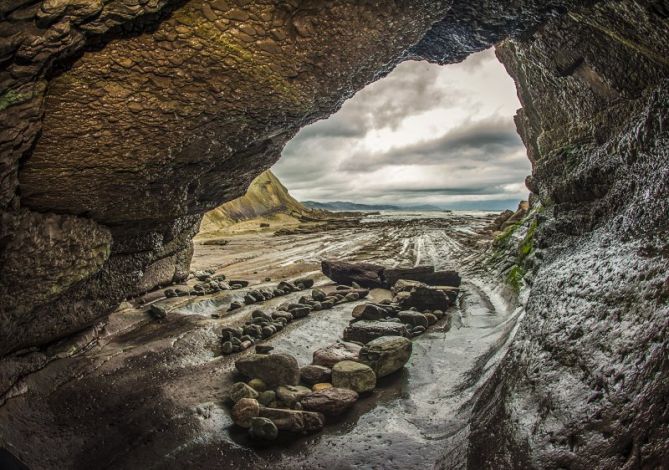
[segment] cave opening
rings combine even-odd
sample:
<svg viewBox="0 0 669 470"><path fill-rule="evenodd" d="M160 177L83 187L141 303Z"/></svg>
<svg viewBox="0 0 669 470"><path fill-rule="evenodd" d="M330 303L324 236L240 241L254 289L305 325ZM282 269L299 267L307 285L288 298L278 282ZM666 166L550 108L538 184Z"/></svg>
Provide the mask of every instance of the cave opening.
<svg viewBox="0 0 669 470"><path fill-rule="evenodd" d="M513 82L491 48L471 55L459 64L440 65L406 60L386 76L367 86L345 102L339 111L328 118L303 128L283 149L281 159L270 169L297 199L317 207L353 208L355 202L377 208L387 206L434 210L515 210L521 200L528 199L524 181L531 169L524 146L517 132L513 117L520 106Z"/></svg>

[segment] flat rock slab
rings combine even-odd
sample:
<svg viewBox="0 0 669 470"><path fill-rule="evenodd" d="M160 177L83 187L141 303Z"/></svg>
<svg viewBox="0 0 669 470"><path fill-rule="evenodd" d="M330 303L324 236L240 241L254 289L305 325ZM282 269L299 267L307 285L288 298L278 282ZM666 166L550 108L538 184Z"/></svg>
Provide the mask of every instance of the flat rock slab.
<svg viewBox="0 0 669 470"><path fill-rule="evenodd" d="M297 361L293 356L286 354L252 354L236 361L235 365L238 371L249 378L260 378L268 387L274 388L280 385L295 385L299 384L300 376L300 369Z"/></svg>
<svg viewBox="0 0 669 470"><path fill-rule="evenodd" d="M340 261L332 261L324 260L321 264L322 271L327 277L340 284L351 285L355 282L360 286L370 288L378 288L383 287L382 273L385 267L379 265L368 263L352 263Z"/></svg>
<svg viewBox="0 0 669 470"><path fill-rule="evenodd" d="M320 391L314 392L304 397L300 402L305 410L320 412L329 416L333 416L340 415L351 407L357 400L359 395L356 391L344 388L331 387Z"/></svg>
<svg viewBox="0 0 669 470"><path fill-rule="evenodd" d="M270 419L276 426L280 430L303 433L316 432L323 429L325 422L323 414L309 411L293 410L274 408L269 408L261 407L259 411L259 416Z"/></svg>
<svg viewBox="0 0 669 470"><path fill-rule="evenodd" d="M399 336L384 336L369 342L366 346L362 348L359 355L360 361L370 366L376 374L377 378L385 376L395 372L403 367L408 361L412 352L412 343L409 339Z"/></svg>
<svg viewBox="0 0 669 470"><path fill-rule="evenodd" d="M365 344L377 338L385 336L396 336L411 337L410 331L405 324L387 321L368 321L362 320L352 324L345 329L343 335L344 340L349 341L353 341Z"/></svg>

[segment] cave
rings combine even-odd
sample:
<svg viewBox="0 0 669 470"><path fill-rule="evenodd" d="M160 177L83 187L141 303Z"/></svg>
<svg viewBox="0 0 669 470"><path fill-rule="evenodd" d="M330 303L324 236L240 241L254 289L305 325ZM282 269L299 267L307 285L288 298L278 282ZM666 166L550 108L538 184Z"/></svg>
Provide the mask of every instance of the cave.
<svg viewBox="0 0 669 470"><path fill-rule="evenodd" d="M473 401L466 435L435 464L442 468L663 468L669 459L668 255L669 159L667 131L669 4L662 0L468 2L464 1L189 0L5 0L0 9L0 446L29 468L49 468L214 466L226 463L226 451L202 446L182 451L198 425L175 404L144 395L105 396L105 390L69 384L67 400L57 393L43 395L34 374L64 357L84 353L100 334L100 324L125 300L188 277L195 237L204 213L242 195L253 179L278 161L283 147L301 128L335 112L348 97L409 59L449 65L495 45L497 55L514 81L522 107L514 119L532 165L530 204L543 207L535 219L534 256L517 269L528 286L518 300L525 310L512 341ZM151 359L134 367L129 359L124 376L130 385L151 380ZM62 432L72 437L64 453L62 436L44 431L63 428L58 416L82 417L77 426ZM92 410L108 399L121 414L96 417ZM90 368L102 366L93 355L82 361ZM20 413L20 400L36 405ZM173 449L167 461L157 450Z"/></svg>

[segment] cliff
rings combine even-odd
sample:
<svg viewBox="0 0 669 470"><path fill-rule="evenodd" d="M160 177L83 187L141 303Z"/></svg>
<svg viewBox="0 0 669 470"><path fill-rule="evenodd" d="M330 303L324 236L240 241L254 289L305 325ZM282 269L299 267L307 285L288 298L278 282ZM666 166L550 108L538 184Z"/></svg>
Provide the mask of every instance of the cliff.
<svg viewBox="0 0 669 470"><path fill-rule="evenodd" d="M222 230L240 222L256 219L267 220L281 218L281 223L285 224L291 222L296 223L301 219L315 219L322 215L319 211L311 210L292 197L285 187L271 171L267 170L256 178L252 182L244 196L228 202L206 213L203 218L200 229L201 235Z"/></svg>

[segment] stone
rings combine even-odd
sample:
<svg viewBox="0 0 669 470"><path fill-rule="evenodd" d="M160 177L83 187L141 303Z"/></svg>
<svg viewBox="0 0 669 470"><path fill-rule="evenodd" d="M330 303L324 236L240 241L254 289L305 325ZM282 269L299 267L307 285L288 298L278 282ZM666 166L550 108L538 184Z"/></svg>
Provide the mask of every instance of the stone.
<svg viewBox="0 0 669 470"><path fill-rule="evenodd" d="M243 288L248 287L249 283L248 281L242 280L229 280L228 282L231 286L233 285L240 286L237 288Z"/></svg>
<svg viewBox="0 0 669 470"><path fill-rule="evenodd" d="M315 392L313 392L303 397L300 401L304 410L319 412L327 416L338 416L353 406L357 400L359 395L356 391L346 388L331 387Z"/></svg>
<svg viewBox="0 0 669 470"><path fill-rule="evenodd" d="M280 311L273 312L271 315L274 320L283 318L284 319L288 322L292 321L294 318L292 314L290 312L284 311L278 310Z"/></svg>
<svg viewBox="0 0 669 470"><path fill-rule="evenodd" d="M324 416L320 413L307 411L282 409L278 408L269 408L261 407L259 411L259 415L270 419L277 427L280 430L302 433L309 433L319 431L323 429L325 422Z"/></svg>
<svg viewBox="0 0 669 470"><path fill-rule="evenodd" d="M330 382L331 378L331 369L327 367L318 365L308 365L300 369L300 373L302 382L310 386L317 383Z"/></svg>
<svg viewBox="0 0 669 470"><path fill-rule="evenodd" d="M434 315L435 314L429 313L424 314L424 315L428 322L428 325L431 326L438 322L438 318Z"/></svg>
<svg viewBox="0 0 669 470"><path fill-rule="evenodd" d="M359 360L372 368L378 378L386 376L400 370L408 361L412 352L412 343L409 339L399 336L388 336L375 339L366 344L361 350L359 356Z"/></svg>
<svg viewBox="0 0 669 470"><path fill-rule="evenodd" d="M350 302L359 300L360 299L360 295L356 292L350 292L346 294L344 298L345 300Z"/></svg>
<svg viewBox="0 0 669 470"><path fill-rule="evenodd" d="M228 393L229 399L236 403L243 398L251 398L255 399L258 397L258 393L255 389L248 385L242 382L237 383L233 384Z"/></svg>
<svg viewBox="0 0 669 470"><path fill-rule="evenodd" d="M254 310L251 315L252 318L259 318L267 321L271 321L272 319L271 315L268 314L260 310Z"/></svg>
<svg viewBox="0 0 669 470"><path fill-rule="evenodd" d="M327 389L332 387L334 386L330 383L317 383L312 386L312 391L316 392L319 391Z"/></svg>
<svg viewBox="0 0 669 470"><path fill-rule="evenodd" d="M149 313L152 318L157 319L165 319L167 316L167 312L166 308L163 307L155 304L152 304L149 309Z"/></svg>
<svg viewBox="0 0 669 470"><path fill-rule="evenodd" d="M353 360L357 359L361 346L359 345L347 342L338 342L326 347L314 351L313 356L313 364L323 366L331 369L338 362L345 360Z"/></svg>
<svg viewBox="0 0 669 470"><path fill-rule="evenodd" d="M257 399L260 404L265 406L269 406L272 403L276 401L276 392L272 390L266 390L262 392L260 392L258 397Z"/></svg>
<svg viewBox="0 0 669 470"><path fill-rule="evenodd" d="M452 303L447 294L447 293L440 289L428 286L421 286L411 291L407 297L400 300L401 305L403 309L415 308L421 311L428 310L432 311L437 310L446 310Z"/></svg>
<svg viewBox="0 0 669 470"><path fill-rule="evenodd" d="M427 317L423 314L418 312L412 311L399 311L398 317L402 323L410 325L411 327L420 326L427 328L429 324Z"/></svg>
<svg viewBox="0 0 669 470"><path fill-rule="evenodd" d="M255 352L258 354L270 354L274 349L274 347L269 345L256 345Z"/></svg>
<svg viewBox="0 0 669 470"><path fill-rule="evenodd" d="M297 402L301 400L302 397L307 395L307 394L311 393L311 389L300 385L287 385L285 386L279 386L276 390L276 395L279 400L284 403L290 406Z"/></svg>
<svg viewBox="0 0 669 470"><path fill-rule="evenodd" d="M311 311L311 309L305 306L306 307L295 307L291 309L290 310L291 315L292 314L295 319L299 319L308 316Z"/></svg>
<svg viewBox="0 0 669 470"><path fill-rule="evenodd" d="M272 420L264 417L252 417L250 423L249 434L252 438L260 440L269 440L267 441L275 440L278 436L278 428Z"/></svg>
<svg viewBox="0 0 669 470"><path fill-rule="evenodd" d="M297 287L301 285L303 289L307 289L312 288L314 284L314 280L309 278L302 278L295 280L294 283Z"/></svg>
<svg viewBox="0 0 669 470"><path fill-rule="evenodd" d="M293 283L289 281L282 281L278 284L277 288L284 291L289 292L294 292L299 290L297 286Z"/></svg>
<svg viewBox="0 0 669 470"><path fill-rule="evenodd" d="M244 375L250 378L258 378L264 381L268 387L273 388L280 385L298 385L300 377L299 365L297 361L294 357L287 354L274 354L270 355L262 354L251 354L251 355L238 359L235 363L237 370Z"/></svg>
<svg viewBox="0 0 669 470"><path fill-rule="evenodd" d="M368 303L364 304L358 305L353 309L352 316L357 319L366 320L379 320L384 318L389 315L386 310L379 307L373 304Z"/></svg>
<svg viewBox="0 0 669 470"><path fill-rule="evenodd" d="M374 339L384 336L399 336L410 337L410 332L406 325L400 323L376 321L371 321L362 320L353 323L344 330L343 337L344 341L354 341L360 343L365 344Z"/></svg>
<svg viewBox="0 0 669 470"><path fill-rule="evenodd" d="M262 380L258 378L254 378L248 382L248 386L252 388L256 391L259 392L263 392L267 390L267 386L265 382Z"/></svg>
<svg viewBox="0 0 669 470"><path fill-rule="evenodd" d="M236 402L231 411L231 416L235 424L241 427L249 428L251 424L251 419L258 416L260 412L260 404L256 399L250 398L243 398Z"/></svg>
<svg viewBox="0 0 669 470"><path fill-rule="evenodd" d="M232 342L228 341L222 343L222 353L227 355L232 353L234 349L234 346Z"/></svg>
<svg viewBox="0 0 669 470"><path fill-rule="evenodd" d="M410 292L418 287L425 286L425 284L419 281L411 280L401 279L396 281L391 288L392 294L397 294L400 292Z"/></svg>
<svg viewBox="0 0 669 470"><path fill-rule="evenodd" d="M416 326L412 328L411 332L413 336L417 336L423 334L426 330L427 329L423 326Z"/></svg>
<svg viewBox="0 0 669 470"><path fill-rule="evenodd" d="M313 299L320 302L326 299L326 293L320 289L314 289L311 294Z"/></svg>
<svg viewBox="0 0 669 470"><path fill-rule="evenodd" d="M358 393L363 393L371 391L376 387L376 376L374 372L368 365L352 361L347 360L339 362L332 367L332 383L335 388L345 388L350 389Z"/></svg>
<svg viewBox="0 0 669 470"><path fill-rule="evenodd" d="M229 307L228 310L231 311L233 311L242 308L243 305L240 302L234 301L232 302L231 302Z"/></svg>
<svg viewBox="0 0 669 470"><path fill-rule="evenodd" d="M370 288L378 288L383 287L382 273L384 269L382 266L369 263L352 263L340 261L334 261L324 260L321 264L321 269L324 275L331 279L338 284L344 284L349 286L354 282L363 287Z"/></svg>

